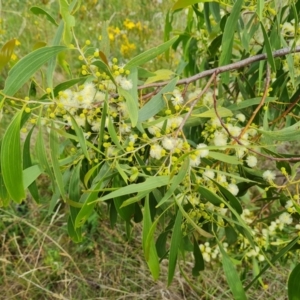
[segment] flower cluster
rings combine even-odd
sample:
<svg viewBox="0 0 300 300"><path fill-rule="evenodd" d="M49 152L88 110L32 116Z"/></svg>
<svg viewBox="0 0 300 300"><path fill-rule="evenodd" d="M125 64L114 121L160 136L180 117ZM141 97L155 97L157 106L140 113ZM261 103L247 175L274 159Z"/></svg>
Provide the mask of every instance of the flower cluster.
<svg viewBox="0 0 300 300"><path fill-rule="evenodd" d="M108 31L109 39L111 43L111 47L114 49L119 49L120 53L122 57L127 58L131 57L136 52L137 48L137 44L136 37L139 37L139 43L146 39L149 35L151 31L147 26L143 24L139 21L135 22L127 18L123 22L121 26L109 26Z"/></svg>
<svg viewBox="0 0 300 300"><path fill-rule="evenodd" d="M202 254L203 258L205 262L210 263L212 260L217 261L221 261L222 257L222 255L220 251L219 246L216 246L212 249L209 242L205 242L204 244L200 244L199 247ZM226 253L228 250L228 243L224 242L222 245L223 248Z"/></svg>

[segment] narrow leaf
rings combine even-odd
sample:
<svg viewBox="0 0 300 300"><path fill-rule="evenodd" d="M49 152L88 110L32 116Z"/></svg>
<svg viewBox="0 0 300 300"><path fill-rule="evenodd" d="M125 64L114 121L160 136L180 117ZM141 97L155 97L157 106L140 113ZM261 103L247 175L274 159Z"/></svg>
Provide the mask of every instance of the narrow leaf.
<svg viewBox="0 0 300 300"><path fill-rule="evenodd" d="M76 165L76 166L72 172L69 185L69 199L73 201L74 202L79 202L80 200L80 193L81 195L80 186L80 176L81 162ZM75 221L80 209L76 207L70 206L70 214L68 220L68 232L70 236L74 242L81 242L82 240L82 236L81 227L77 228L75 226Z"/></svg>
<svg viewBox="0 0 300 300"><path fill-rule="evenodd" d="M164 196L157 205L156 207L158 207L160 206L168 200L172 195L179 185L183 180L186 175L186 174L189 169L189 159L186 159L182 165L177 175L172 178L172 183L170 187L167 191Z"/></svg>
<svg viewBox="0 0 300 300"><path fill-rule="evenodd" d="M0 72L4 67L8 62L9 62L14 51L15 46L16 42L16 39L13 39L5 43L5 45L1 48L0 53Z"/></svg>
<svg viewBox="0 0 300 300"><path fill-rule="evenodd" d="M157 280L160 272L158 255L157 254L155 244L153 238L150 244L148 255L147 254L146 260L149 268L154 279ZM149 196L146 196L144 209L143 228L143 244L144 254L146 250L146 243L148 235L152 225L151 215L150 211L149 200Z"/></svg>
<svg viewBox="0 0 300 300"><path fill-rule="evenodd" d="M118 148L123 151L123 149L119 141L119 139L114 126L113 123L113 121L109 115L108 120L108 128L107 128L109 132L111 139L113 142L117 147Z"/></svg>
<svg viewBox="0 0 300 300"><path fill-rule="evenodd" d="M154 75L150 77L146 80L144 84L149 84L155 82L161 81L165 81L169 80L174 76L174 72L170 71L172 70L164 69L159 70L155 71Z"/></svg>
<svg viewBox="0 0 300 300"><path fill-rule="evenodd" d="M166 102L163 98L163 94L173 92L174 89L179 78L175 78L171 81L157 94L139 110L139 116L138 121L141 122L147 120L155 115L159 112L166 106Z"/></svg>
<svg viewBox="0 0 300 300"><path fill-rule="evenodd" d="M96 60L91 63L91 64L96 66L102 71L106 73L110 78L112 82L116 85L117 85L109 67L107 64L100 60Z"/></svg>
<svg viewBox="0 0 300 300"><path fill-rule="evenodd" d="M256 10L259 20L262 21L263 19L263 14L264 4L264 0L258 0L257 3L257 10Z"/></svg>
<svg viewBox="0 0 300 300"><path fill-rule="evenodd" d="M172 8L173 11L180 9L185 8L189 6L193 5L197 3L211 2L211 0L179 0L176 2L175 3Z"/></svg>
<svg viewBox="0 0 300 300"><path fill-rule="evenodd" d="M102 21L101 32L101 42L100 49L106 57L109 57L110 55L110 41L108 33L109 21Z"/></svg>
<svg viewBox="0 0 300 300"><path fill-rule="evenodd" d="M54 76L53 75L55 70L56 64L56 57L52 57L49 61L47 70L46 75L47 87L51 88L52 90L53 86L53 80ZM59 46L62 38L64 28L64 24L63 20L61 20L51 44L51 46ZM61 61L60 65L62 66L62 67L66 72L68 74L67 64L65 61ZM63 57L62 53L60 52L58 55L58 61L60 61L59 57Z"/></svg>
<svg viewBox="0 0 300 300"><path fill-rule="evenodd" d="M131 123L132 127L134 127L137 125L138 119L138 104L129 92L119 87L118 90L119 94L125 98L126 102L127 109Z"/></svg>
<svg viewBox="0 0 300 300"><path fill-rule="evenodd" d="M283 129L274 131L258 130L259 132L268 138L269 138L273 141L297 141L299 140L300 130L300 122L298 122L293 125Z"/></svg>
<svg viewBox="0 0 300 300"><path fill-rule="evenodd" d="M82 207L78 213L75 220L75 228L78 228L82 226L86 221L94 209L94 208L96 204L95 200L98 198L98 190L104 187L108 184L109 180L105 177L111 175L112 171L107 163L104 163L95 179L91 188L91 191L86 193L82 195L80 201L78 202L84 203ZM95 181L97 177L100 179L99 181Z"/></svg>
<svg viewBox="0 0 300 300"><path fill-rule="evenodd" d="M199 227L193 220L189 215L184 209L176 198L176 203L180 210L182 214L186 219L187 222L201 235L208 238L212 238L213 236L213 235Z"/></svg>
<svg viewBox="0 0 300 300"><path fill-rule="evenodd" d="M86 139L84 136L84 134L82 128L79 126L78 125L76 121L72 115L73 114L68 113L68 114L71 119L72 127L73 127L77 137L78 137L78 140L83 153L89 162L90 160L91 162L88 151L87 150Z"/></svg>
<svg viewBox="0 0 300 300"><path fill-rule="evenodd" d="M9 71L8 76L5 82L5 86L2 94L13 96L30 78L41 66L54 56L60 52L68 48L61 46L53 46L51 47L44 47L36 50L32 52L23 58L14 65L12 69Z"/></svg>
<svg viewBox="0 0 300 300"><path fill-rule="evenodd" d="M219 248L222 255L222 259L223 269L229 286L233 295L233 299L238 300L247 300L247 298L240 279L238 274L229 256L228 256L221 243L218 242Z"/></svg>
<svg viewBox="0 0 300 300"><path fill-rule="evenodd" d="M181 225L182 221L182 214L180 210L178 210L177 213L171 239L170 252L169 257L168 278L168 285L170 285L173 279L177 262L177 258L179 247L181 243L182 237Z"/></svg>
<svg viewBox="0 0 300 300"><path fill-rule="evenodd" d="M134 214L135 210L135 206L132 204L133 205L128 205L124 207L122 207L123 202L128 198L125 196L120 196L118 197L114 197L113 199L115 207L120 217L126 221L130 221ZM121 180L120 176L115 176L113 179L113 183L112 187L119 188L125 183Z"/></svg>
<svg viewBox="0 0 300 300"><path fill-rule="evenodd" d="M8 206L10 202L10 198L4 183L3 178L1 172L0 173L0 207L6 207ZM1 168L1 164L0 166Z"/></svg>
<svg viewBox="0 0 300 300"><path fill-rule="evenodd" d="M209 153L209 157L215 159L215 160L225 162L230 164L235 165L241 164L237 157L224 154L225 153L213 152L210 151Z"/></svg>
<svg viewBox="0 0 300 300"><path fill-rule="evenodd" d="M174 204L172 204L164 210L152 224L150 229L149 229L145 245L144 249L145 253L146 260L147 258L148 260L150 249L150 247L152 243L154 237L154 233L157 226L161 218ZM156 247L157 249L157 244L158 240L156 242Z"/></svg>
<svg viewBox="0 0 300 300"><path fill-rule="evenodd" d="M203 270L204 270L204 260L197 241L193 235L194 248L193 249L194 258L195 262L192 271L193 276L199 276L199 272Z"/></svg>
<svg viewBox="0 0 300 300"><path fill-rule="evenodd" d="M52 188L54 192L55 179L49 163L45 146L45 137L43 134L41 123L39 121L38 133L35 148L36 154L38 159L38 163L42 171L46 172L49 176L52 182Z"/></svg>
<svg viewBox="0 0 300 300"><path fill-rule="evenodd" d="M75 17L70 14L69 7L70 6L67 0L59 0L60 8L60 13L64 22L64 33L63 35L65 44L69 46L72 40L72 30L75 25Z"/></svg>
<svg viewBox="0 0 300 300"><path fill-rule="evenodd" d="M126 64L125 68L128 69L139 66L155 58L159 55L163 53L169 49L177 39L179 37L175 36L170 40L158 46L148 50L140 54L132 59Z"/></svg>
<svg viewBox="0 0 300 300"><path fill-rule="evenodd" d="M107 195L96 200L99 201L103 201L117 197L130 194L147 191L159 187L167 185L169 182L169 176L156 176L158 177L153 177L147 178L144 182L135 184L131 184L127 186L121 188L117 190L112 192Z"/></svg>
<svg viewBox="0 0 300 300"><path fill-rule="evenodd" d="M38 165L34 165L24 170L23 171L23 184L25 189L29 187L37 178L42 172L39 167Z"/></svg>
<svg viewBox="0 0 300 300"><path fill-rule="evenodd" d="M300 237L298 236L292 240L289 244L282 249L275 255L274 255L270 261L271 261L271 264L268 263L263 267L258 275L246 286L245 290L247 291L266 270L273 264L282 257L286 255L292 248L296 244L298 243Z"/></svg>
<svg viewBox="0 0 300 300"><path fill-rule="evenodd" d="M288 299L291 300L300 300L300 287L299 283L300 273L300 263L298 263L294 268L291 273L288 280Z"/></svg>
<svg viewBox="0 0 300 300"><path fill-rule="evenodd" d="M269 38L262 22L261 23L261 28L263 33L265 45L265 47L267 55L267 59L271 67L273 73L274 72L276 71L275 61L273 56L271 47Z"/></svg>
<svg viewBox="0 0 300 300"><path fill-rule="evenodd" d="M192 114L193 117L206 118L214 118L216 117L216 113L214 108L213 108L199 114ZM224 107L218 107L217 110L219 116L222 117L231 117L233 115L232 111Z"/></svg>
<svg viewBox="0 0 300 300"><path fill-rule="evenodd" d="M31 130L28 133L25 140L23 150L23 168L24 170L32 166L31 153L32 152L30 143L32 134L35 127L33 126ZM39 198L39 194L37 186L34 180L28 187L28 189L34 200L38 203L40 202ZM23 175L25 179L26 177L23 171ZM24 182L24 186L26 189L26 186Z"/></svg>
<svg viewBox="0 0 300 300"><path fill-rule="evenodd" d="M248 99L236 104L233 104L227 107L227 109L231 110L231 111L244 109L245 108L259 104L261 101L261 97L257 97L257 98ZM265 103L274 102L276 102L277 98L275 97L268 97L265 99Z"/></svg>
<svg viewBox="0 0 300 300"><path fill-rule="evenodd" d="M63 199L66 200L66 198L64 186L63 179L59 164L59 142L57 132L53 129L54 125L53 123L50 132L50 154L52 163L53 171L58 188Z"/></svg>
<svg viewBox="0 0 300 300"><path fill-rule="evenodd" d="M48 21L49 20L53 25L58 26L58 25L54 18L47 12L42 8L35 6L34 6L30 8L30 10L33 14L38 15L45 15Z"/></svg>
<svg viewBox="0 0 300 300"><path fill-rule="evenodd" d="M227 199L230 203L233 208L240 214L242 214L243 210L239 200L224 187L214 180L212 180L217 187L218 187L220 191Z"/></svg>
<svg viewBox="0 0 300 300"><path fill-rule="evenodd" d="M222 66L230 63L232 55L232 52L234 36L236 29L237 23L240 16L240 12L243 4L243 0L237 0L234 4L229 17L227 19L222 39L222 47L221 45L222 50L221 55L219 61L219 66ZM227 84L229 80L229 77L228 72L221 74L225 84Z"/></svg>
<svg viewBox="0 0 300 300"><path fill-rule="evenodd" d="M23 111L19 111L15 116L11 123L9 125L3 137L1 148L1 167L3 179L6 188L11 198L17 203L21 203L25 196L25 191L23 183L22 156L20 141L20 124L22 116Z"/></svg>

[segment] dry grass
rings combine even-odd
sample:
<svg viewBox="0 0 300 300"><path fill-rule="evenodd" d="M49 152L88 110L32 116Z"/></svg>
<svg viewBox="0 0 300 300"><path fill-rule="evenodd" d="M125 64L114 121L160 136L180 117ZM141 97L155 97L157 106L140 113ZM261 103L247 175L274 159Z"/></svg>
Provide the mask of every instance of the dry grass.
<svg viewBox="0 0 300 300"><path fill-rule="evenodd" d="M108 226L108 220L103 220L95 224L97 228L93 228L93 235L88 236L82 245L75 245L69 240L63 227L64 225L65 215L61 208L57 209L49 224L49 219L41 220L39 213L42 209L32 203L28 215L19 217L2 210L1 215L5 225L2 235L1 248L1 283L4 293L0 294L0 299L133 299L197 299L197 295L178 273L172 285L168 289L163 281L154 282L145 263L141 252L140 242L135 239L126 242L120 227L113 230ZM162 266L162 273L167 274L166 266Z"/></svg>
<svg viewBox="0 0 300 300"><path fill-rule="evenodd" d="M220 266L210 266L197 278L191 278L191 270L193 266L191 257L186 257L185 261L181 260L180 265L184 273L177 269L173 283L167 288L167 265L164 260L161 265L161 275L158 281L153 280L145 262L141 249L140 226L136 225L133 230L134 234L131 240L126 240L122 223L112 230L109 225L109 221L101 215L98 221L92 217L85 228L87 232L85 240L82 244L75 244L69 239L65 230L66 215L63 207L58 206L52 216L46 217L45 205L39 206L29 200L27 204L15 208L15 212L0 209L0 217L2 221L1 230L0 283L2 288L0 299L77 299L176 299L233 299ZM280 270L271 270L262 278L269 287L266 291L259 285L252 287L248 294L250 299L271 299L284 300L286 293L286 281L288 270L281 267ZM185 274L189 278L188 282L184 279Z"/></svg>

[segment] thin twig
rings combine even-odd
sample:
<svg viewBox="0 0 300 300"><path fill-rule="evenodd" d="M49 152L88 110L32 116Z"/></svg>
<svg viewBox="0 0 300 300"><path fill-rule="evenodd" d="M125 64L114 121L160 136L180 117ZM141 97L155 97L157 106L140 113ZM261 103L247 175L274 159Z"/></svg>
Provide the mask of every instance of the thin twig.
<svg viewBox="0 0 300 300"><path fill-rule="evenodd" d="M193 111L194 108L197 103L201 98L204 94L209 88L213 80L217 77L217 73L213 73L211 77L208 81L206 85L199 95L197 97L192 103L189 108L189 110L186 114L184 118L176 132L175 137L176 139L177 137L179 132L181 131L187 120L190 116Z"/></svg>
<svg viewBox="0 0 300 300"><path fill-rule="evenodd" d="M208 70L206 70L190 77L182 79L177 82L177 86L182 84L187 85L202 78L213 75L215 73L219 74L222 73L233 70L242 68L246 66L255 62L267 59L267 54L266 53L262 54L259 54L234 63ZM284 56L288 54L300 52L300 46L293 48L288 47L284 48L272 52L272 55L274 58ZM153 87L158 87L167 85L170 81L163 81L165 82L153 83L139 86L138 89L143 89Z"/></svg>
<svg viewBox="0 0 300 300"><path fill-rule="evenodd" d="M291 103L290 102L290 106L278 117L274 120L270 122L270 124L274 124L275 123L289 114L289 113L294 107L295 106L296 106L300 99L300 95L298 98L297 96L297 99Z"/></svg>
<svg viewBox="0 0 300 300"><path fill-rule="evenodd" d="M266 81L264 92L261 100L259 104L254 111L246 125L242 130L238 138L239 139L242 137L251 125L255 117L260 110L263 105L264 105L266 97L267 97L271 78L270 66L267 63Z"/></svg>
<svg viewBox="0 0 300 300"><path fill-rule="evenodd" d="M229 137L235 141L238 144L242 146L246 147L239 139L231 135L231 134L226 126L223 121L218 112L217 107L217 101L215 93L213 93L213 99L214 109L217 117L220 122L221 125L227 133ZM271 156L261 153L250 148L247 148L247 150L258 155L266 158L273 161L284 161L293 162L300 161L300 157L292 157L288 158L276 157ZM264 91L264 95L268 89L268 81L271 79L267 77L271 74L267 75L265 93ZM265 97L263 96L262 100L261 101L261 106L263 105Z"/></svg>

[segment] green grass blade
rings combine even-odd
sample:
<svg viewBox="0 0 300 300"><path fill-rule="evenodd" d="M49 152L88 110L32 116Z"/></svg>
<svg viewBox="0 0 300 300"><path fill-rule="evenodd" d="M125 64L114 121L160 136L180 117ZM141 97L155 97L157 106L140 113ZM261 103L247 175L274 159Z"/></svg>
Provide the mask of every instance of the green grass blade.
<svg viewBox="0 0 300 300"><path fill-rule="evenodd" d="M8 192L13 201L17 203L21 203L24 198L25 200L25 191L23 183L22 156L20 141L20 125L23 111L19 111L9 125L3 137L1 148L1 168L3 179L3 181Z"/></svg>

